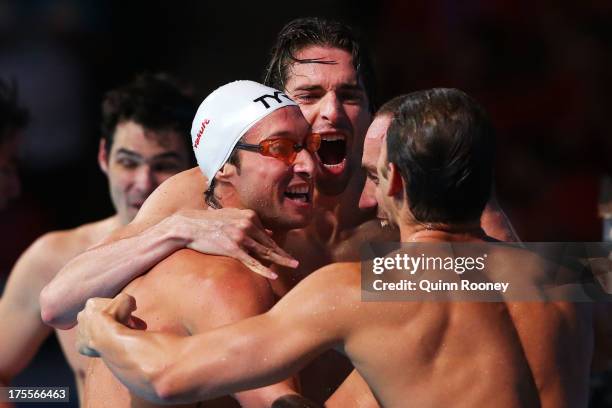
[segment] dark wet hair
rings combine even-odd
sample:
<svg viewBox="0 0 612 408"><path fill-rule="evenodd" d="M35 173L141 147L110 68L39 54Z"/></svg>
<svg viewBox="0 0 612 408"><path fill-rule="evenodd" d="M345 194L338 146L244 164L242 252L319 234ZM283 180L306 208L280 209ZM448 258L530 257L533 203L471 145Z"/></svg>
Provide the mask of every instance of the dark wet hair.
<svg viewBox="0 0 612 408"><path fill-rule="evenodd" d="M295 57L296 53L309 46L328 46L344 50L352 54L352 62L363 84L369 103L370 112L374 112L376 103L375 92L376 84L371 59L367 50L352 28L340 22L316 17L294 19L282 28L272 49L271 58L265 72L264 79L264 84L284 91L289 72L288 68L294 63L312 62L317 63L330 63L325 61L307 60L300 60Z"/></svg>
<svg viewBox="0 0 612 408"><path fill-rule="evenodd" d="M384 103L381 107L377 110L376 115L377 116L389 115L394 116L398 110L401 104L405 101L408 96L407 93L403 95L397 96Z"/></svg>
<svg viewBox="0 0 612 408"><path fill-rule="evenodd" d="M29 112L26 108L19 105L18 100L18 93L16 81L13 80L9 82L0 78L0 143L2 143L6 140L14 135L16 131L24 129L27 125L29 121Z"/></svg>
<svg viewBox="0 0 612 408"><path fill-rule="evenodd" d="M189 94L179 86L176 80L164 73L152 74L147 74L138 75L132 82L114 89L105 94L102 104L102 120L101 127L102 137L105 141L105 149L109 154L112 146L117 125L122 122L133 121L151 131L174 130L184 137L186 149L192 154L190 134L192 121L197 107L195 102Z"/></svg>
<svg viewBox="0 0 612 408"><path fill-rule="evenodd" d="M495 145L494 132L491 123L483 108L465 93L456 89L438 88L406 94L389 127L387 134L387 161L396 164L403 179L411 211L417 221L425 223L454 223L478 220L491 193Z"/></svg>

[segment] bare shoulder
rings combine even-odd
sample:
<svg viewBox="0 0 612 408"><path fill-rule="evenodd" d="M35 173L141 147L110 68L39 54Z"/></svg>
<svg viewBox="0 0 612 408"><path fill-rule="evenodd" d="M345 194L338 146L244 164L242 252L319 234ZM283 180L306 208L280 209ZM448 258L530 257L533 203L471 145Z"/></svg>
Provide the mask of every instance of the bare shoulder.
<svg viewBox="0 0 612 408"><path fill-rule="evenodd" d="M361 295L360 263L352 262L344 262L331 264L321 268L314 272L303 280L282 299L279 304L283 303L290 307L294 304L299 304L301 309L307 310L311 308L314 310L331 309L335 311L340 311L340 308L354 309L360 303Z"/></svg>
<svg viewBox="0 0 612 408"><path fill-rule="evenodd" d="M198 167L181 172L171 177L161 184L147 199L143 205L134 221L138 223L143 223L148 221L155 223L164 218L181 210L188 209L199 209L204 207L203 195L206 185L206 179Z"/></svg>
<svg viewBox="0 0 612 408"><path fill-rule="evenodd" d="M254 312L261 313L269 309L274 302L274 296L266 279L252 272L240 262L228 257L208 255L189 249L183 249L174 253L155 266L148 274L142 277L160 289L178 294L184 299L189 299L191 306L200 306L210 310L221 308L225 309L230 308L238 312L244 312L250 315Z"/></svg>
<svg viewBox="0 0 612 408"><path fill-rule="evenodd" d="M309 276L307 279L311 280L313 285L327 287L331 289L338 288L341 290L360 288L361 282L360 280L361 266L360 262L338 262L326 266L319 269Z"/></svg>
<svg viewBox="0 0 612 408"><path fill-rule="evenodd" d="M35 240L30 246L20 257L11 272L7 288L4 294L8 297L12 296L32 298L27 300L36 300L36 307L38 307L38 296L43 287L51 281L65 264L102 238L111 229L109 223L112 218L81 226L73 229L49 232Z"/></svg>
<svg viewBox="0 0 612 408"><path fill-rule="evenodd" d="M49 266L44 269L54 269L56 273L60 268L74 257L78 255L103 238L108 233L113 229L109 228L103 229L109 219L84 225L73 229L49 232L38 238L28 249L23 256Z"/></svg>

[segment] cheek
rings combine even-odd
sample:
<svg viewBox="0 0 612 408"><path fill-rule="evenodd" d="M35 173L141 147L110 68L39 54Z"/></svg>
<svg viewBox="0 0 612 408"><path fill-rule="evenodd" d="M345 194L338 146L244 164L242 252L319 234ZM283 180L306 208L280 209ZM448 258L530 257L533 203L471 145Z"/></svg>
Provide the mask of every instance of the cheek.
<svg viewBox="0 0 612 408"><path fill-rule="evenodd" d="M300 109L304 117L309 124L312 124L316 117L316 115L318 111L318 104L299 104Z"/></svg>
<svg viewBox="0 0 612 408"><path fill-rule="evenodd" d="M133 183L134 176L134 172L115 166L109 168L108 178L110 184L113 191L123 192L128 190Z"/></svg>
<svg viewBox="0 0 612 408"><path fill-rule="evenodd" d="M373 194L373 196L376 200L379 205L384 204L383 195L380 186L376 186L374 189Z"/></svg>
<svg viewBox="0 0 612 408"><path fill-rule="evenodd" d="M372 181L368 178L367 177L365 182L364 189L364 196L368 198L375 198L376 188L376 186L373 181Z"/></svg>
<svg viewBox="0 0 612 408"><path fill-rule="evenodd" d="M278 190L284 176L286 176L286 167L280 160L270 158L263 160L259 160L248 167L244 165L241 169L241 173L239 178L240 182L239 188L245 193L250 196L259 196L268 199L271 192Z"/></svg>

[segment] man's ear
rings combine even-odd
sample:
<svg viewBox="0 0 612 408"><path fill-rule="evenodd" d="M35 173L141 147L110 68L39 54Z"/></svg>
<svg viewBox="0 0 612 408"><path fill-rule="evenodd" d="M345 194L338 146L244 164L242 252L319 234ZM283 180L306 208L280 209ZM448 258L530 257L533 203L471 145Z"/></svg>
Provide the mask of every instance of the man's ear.
<svg viewBox="0 0 612 408"><path fill-rule="evenodd" d="M99 144L99 148L97 157L98 159L98 163L102 171L106 174L108 174L108 160L109 158L106 151L105 146L105 139L101 138Z"/></svg>
<svg viewBox="0 0 612 408"><path fill-rule="evenodd" d="M404 190L404 183L399 170L395 163L387 163L387 167L389 178L389 185L386 193L390 196L394 196L401 195Z"/></svg>
<svg viewBox="0 0 612 408"><path fill-rule="evenodd" d="M215 179L221 182L232 183L234 177L238 174L236 166L230 163L226 163L217 171Z"/></svg>

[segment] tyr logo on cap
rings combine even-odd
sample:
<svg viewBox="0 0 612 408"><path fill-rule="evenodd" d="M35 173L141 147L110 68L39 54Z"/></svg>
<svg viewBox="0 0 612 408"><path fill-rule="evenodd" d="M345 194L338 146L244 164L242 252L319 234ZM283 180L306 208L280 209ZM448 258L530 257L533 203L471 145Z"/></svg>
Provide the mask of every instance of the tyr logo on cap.
<svg viewBox="0 0 612 408"><path fill-rule="evenodd" d="M266 109L270 109L270 105L266 102L265 98L270 98L274 100L280 104L282 102L280 98L280 96L284 96L287 100L292 101L288 96L280 91L275 91L273 95L265 94L253 100L253 102L260 102L264 105Z"/></svg>
<svg viewBox="0 0 612 408"><path fill-rule="evenodd" d="M197 148L200 142L201 136L202 136L206 126L207 125L211 122L210 121L209 119L205 119L202 123L200 128L197 134L196 139L194 143L194 148Z"/></svg>

